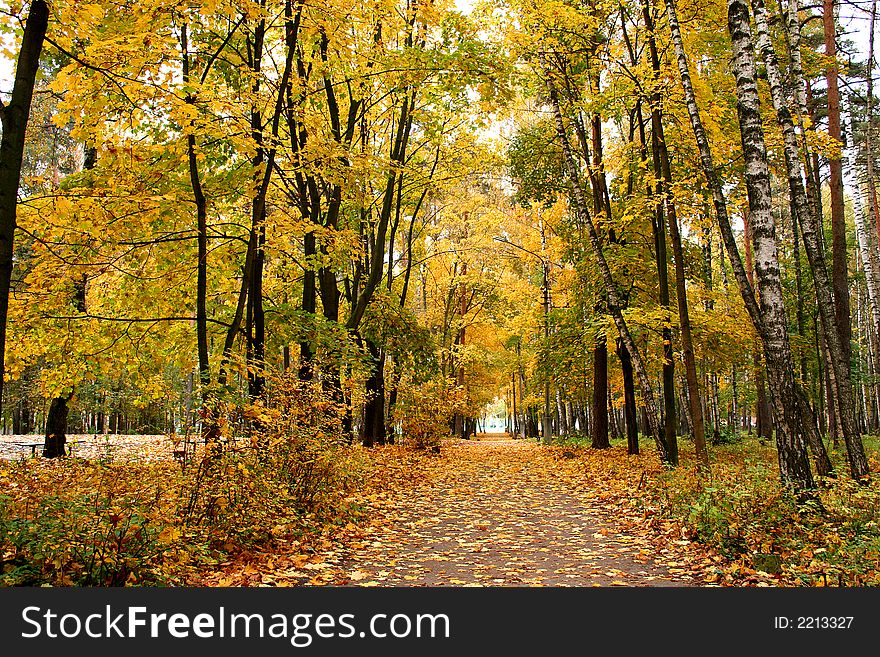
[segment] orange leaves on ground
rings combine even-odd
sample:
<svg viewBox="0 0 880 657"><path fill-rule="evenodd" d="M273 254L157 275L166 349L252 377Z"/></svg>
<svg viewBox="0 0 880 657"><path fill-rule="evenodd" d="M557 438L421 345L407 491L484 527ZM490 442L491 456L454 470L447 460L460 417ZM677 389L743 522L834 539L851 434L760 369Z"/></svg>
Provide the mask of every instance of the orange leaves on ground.
<svg viewBox="0 0 880 657"><path fill-rule="evenodd" d="M619 525L621 508L609 502L615 495L606 489L601 498L577 492L592 490L586 483L585 463L562 458L557 450L517 441L445 441L438 456L393 445L368 452L372 473L360 498L368 509L359 530L344 536L331 531L334 545L326 573L340 585L463 586L623 585L692 584L691 570L679 575L670 574L655 558L655 547L646 537Z"/></svg>

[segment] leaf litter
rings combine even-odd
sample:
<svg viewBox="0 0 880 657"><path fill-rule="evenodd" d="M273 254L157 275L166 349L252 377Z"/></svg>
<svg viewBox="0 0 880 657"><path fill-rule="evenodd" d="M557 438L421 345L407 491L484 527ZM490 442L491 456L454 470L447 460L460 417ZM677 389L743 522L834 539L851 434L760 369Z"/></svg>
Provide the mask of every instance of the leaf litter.
<svg viewBox="0 0 880 657"><path fill-rule="evenodd" d="M326 528L314 537L280 543L272 553L243 555L206 576L204 584L227 586L291 586L314 585L389 586L716 586L719 558L685 539L675 524L662 521L632 502L639 494L643 471L633 465L643 461L613 451L577 450L574 459L568 451L517 440L445 440L439 455L392 445L368 451L371 471L363 488L349 500L364 511L358 520Z"/></svg>

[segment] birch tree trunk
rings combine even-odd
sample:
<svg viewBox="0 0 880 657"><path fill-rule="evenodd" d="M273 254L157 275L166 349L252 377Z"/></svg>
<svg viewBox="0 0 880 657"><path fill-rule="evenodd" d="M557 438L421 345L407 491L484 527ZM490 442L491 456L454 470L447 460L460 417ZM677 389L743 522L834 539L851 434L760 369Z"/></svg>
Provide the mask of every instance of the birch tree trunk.
<svg viewBox="0 0 880 657"><path fill-rule="evenodd" d="M853 208L860 256L864 266L866 288L874 330L880 328L880 284L880 266L878 266L876 248L866 225L865 208L858 177L853 170L856 159L856 155L853 148L847 158L852 165L847 169L847 185L852 191Z"/></svg>
<svg viewBox="0 0 880 657"><path fill-rule="evenodd" d="M804 417L805 398L794 381L790 346L788 340L777 254L775 230L770 212L769 182L754 81L754 65L749 53L743 51L743 35L750 41L747 10L743 26L743 4L734 0L729 7L729 25L734 38L735 70L737 74L738 110L740 117L749 194L755 267L761 301L759 309L749 282L730 226L724 194L716 173L709 143L699 113L677 16L674 0L666 0L667 13L689 117L699 150L704 173L712 193L721 232L741 295L758 333L762 339L776 427L776 440L781 480L796 490L803 491L814 487L803 434Z"/></svg>
<svg viewBox="0 0 880 657"><path fill-rule="evenodd" d="M758 41L767 71L772 100L783 134L785 160L792 206L801 229L812 273L820 318L823 324L830 352L835 384L834 396L846 446L851 473L854 478L861 478L868 474L869 468L855 414L855 409L847 350L841 341L840 332L836 330L834 299L824 260L821 256L818 241L819 222L814 208L809 204L803 183L797 139L791 114L784 94L779 66L770 38L763 0L752 0L756 21ZM831 465L821 441L811 433L810 443L816 450L817 466L819 474L829 474Z"/></svg>
<svg viewBox="0 0 880 657"><path fill-rule="evenodd" d="M875 28L877 9L877 0L873 0L870 15L869 40L867 72L867 87L866 91L867 99L867 105L866 110L867 118L866 135L864 148L866 161L866 170L868 193L868 207L873 218L877 239L880 244L880 207L878 207L878 198L874 176L873 147L873 132L875 127L874 114L873 79Z"/></svg>
<svg viewBox="0 0 880 657"><path fill-rule="evenodd" d="M748 9L742 0L729 0L728 5L728 25L733 47L733 70L736 80L737 108L745 169L745 181L748 194L756 277L759 283L760 306L764 322L763 336L769 383L777 423L777 441L781 471L785 480L792 482L799 488L811 488L813 483L805 448L806 433L813 418L806 418L793 375L793 364L787 329L783 291L781 283L776 232L772 214L772 202L770 178L760 110Z"/></svg>

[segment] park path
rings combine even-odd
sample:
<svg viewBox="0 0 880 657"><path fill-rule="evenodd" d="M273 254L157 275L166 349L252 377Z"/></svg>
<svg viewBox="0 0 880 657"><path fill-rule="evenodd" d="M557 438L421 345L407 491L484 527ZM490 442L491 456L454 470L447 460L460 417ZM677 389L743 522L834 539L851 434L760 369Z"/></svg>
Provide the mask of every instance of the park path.
<svg viewBox="0 0 880 657"><path fill-rule="evenodd" d="M477 440L448 442L434 459L421 458L428 465L404 464L392 476L397 484L391 493L371 496L372 529L360 540L353 541L336 555L334 569L345 574L334 583L373 586L684 586L698 584L676 554L675 541L658 545L649 533L635 530L619 495L607 494L582 479L574 452L546 450L529 441L513 440L504 435L481 435Z"/></svg>

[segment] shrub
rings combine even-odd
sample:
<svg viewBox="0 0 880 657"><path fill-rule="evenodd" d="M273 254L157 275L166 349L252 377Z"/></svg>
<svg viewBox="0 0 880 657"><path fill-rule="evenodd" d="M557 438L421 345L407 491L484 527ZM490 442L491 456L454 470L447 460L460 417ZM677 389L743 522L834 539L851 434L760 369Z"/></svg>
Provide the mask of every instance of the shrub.
<svg viewBox="0 0 880 657"><path fill-rule="evenodd" d="M218 455L203 459L187 475L181 497L181 514L188 528L205 528L212 545L230 547L234 545L249 546L271 539L307 516L325 518L343 512L343 500L360 480L360 461L344 440L342 430L346 408L323 389L320 383L298 381L294 376L280 375L270 379L267 401L244 408L244 413L251 421L253 431L249 438L228 443Z"/></svg>
<svg viewBox="0 0 880 657"><path fill-rule="evenodd" d="M163 567L169 519L162 516L162 509L168 509L164 497L168 491L154 469L132 465L124 467L93 464L75 460L47 465L33 459L11 465L4 478L27 483L29 487L15 500L8 493L0 497L0 547L2 551L0 585L31 585L45 583L80 586L137 584L162 584L170 579Z"/></svg>
<svg viewBox="0 0 880 657"><path fill-rule="evenodd" d="M842 474L837 480L826 481L817 494L822 506L799 504L793 496L784 492L779 481L774 449L746 439L740 443L716 447L710 480L699 479L690 469L682 468L665 473L649 488L663 513L678 522L694 540L712 547L730 560L756 570L762 554L778 558L785 581L792 584L832 583L850 585L880 585L880 491L876 483L861 485Z"/></svg>
<svg viewBox="0 0 880 657"><path fill-rule="evenodd" d="M418 448L422 449L438 445L442 437L450 433L449 421L454 414L463 410L465 405L464 391L450 382L443 379L433 379L425 382L416 384L409 381L402 381L399 390L399 396L393 412L394 421L400 428L404 442L411 441Z"/></svg>
<svg viewBox="0 0 880 657"><path fill-rule="evenodd" d="M302 534L344 519L349 512L345 499L360 481L360 454L344 442L341 429L346 410L316 383L301 383L290 377L272 377L265 402L241 409L251 422L252 436L237 440L224 435L219 449L195 457L185 469L171 461L118 462L106 456L92 461L78 459L0 461L0 585L72 585L85 586L186 584L198 572L243 549L270 547L277 537Z"/></svg>

